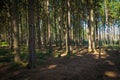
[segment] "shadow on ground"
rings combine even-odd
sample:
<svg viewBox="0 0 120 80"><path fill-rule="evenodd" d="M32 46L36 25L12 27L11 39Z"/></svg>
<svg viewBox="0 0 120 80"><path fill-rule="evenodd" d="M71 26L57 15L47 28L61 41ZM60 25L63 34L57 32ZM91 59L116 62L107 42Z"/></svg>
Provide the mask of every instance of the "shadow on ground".
<svg viewBox="0 0 120 80"><path fill-rule="evenodd" d="M16 71L9 73L9 71L5 70L7 71L3 74L7 74L5 76L1 76L1 78L0 80L120 80L120 52L116 50L108 49L109 50L105 50L102 54L101 52L101 58L99 58L98 54L95 54L89 53L85 50L81 50L81 51L76 54L78 55L62 57L57 58L49 57L46 61L44 66L39 65L36 69L29 70L24 68L17 69Z"/></svg>

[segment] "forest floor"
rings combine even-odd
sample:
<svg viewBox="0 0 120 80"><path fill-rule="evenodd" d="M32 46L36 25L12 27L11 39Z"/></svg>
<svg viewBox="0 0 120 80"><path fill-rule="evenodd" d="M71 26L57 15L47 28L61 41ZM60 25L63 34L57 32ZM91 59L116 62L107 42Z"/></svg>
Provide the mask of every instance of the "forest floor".
<svg viewBox="0 0 120 80"><path fill-rule="evenodd" d="M113 49L109 48L105 49L103 49L101 50L101 54L97 54L89 53L88 54L87 49L82 49L78 51L75 55L63 57L53 58L55 57L48 57L44 62L44 64L40 65L39 65L34 69L29 69L22 67L10 67L10 64L5 64L1 66L0 67L0 80L120 80L120 50Z"/></svg>

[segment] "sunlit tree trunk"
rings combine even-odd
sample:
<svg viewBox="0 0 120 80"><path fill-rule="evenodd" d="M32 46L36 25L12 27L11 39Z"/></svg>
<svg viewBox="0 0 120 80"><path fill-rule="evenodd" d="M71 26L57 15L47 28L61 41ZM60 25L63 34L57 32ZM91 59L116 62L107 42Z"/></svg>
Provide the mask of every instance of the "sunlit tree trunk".
<svg viewBox="0 0 120 80"><path fill-rule="evenodd" d="M47 0L47 20L48 32L48 37L49 49L50 54L52 50L51 35L51 29L50 22L50 18L49 5L49 0Z"/></svg>
<svg viewBox="0 0 120 80"><path fill-rule="evenodd" d="M89 19L88 22L88 28L87 32L88 36L88 51L92 51L91 42L91 34L90 36L91 32L90 21Z"/></svg>
<svg viewBox="0 0 120 80"><path fill-rule="evenodd" d="M19 25L18 24L19 20L18 16L19 18L18 7L18 0L14 0L13 3L12 7L13 5L12 9L13 7L13 15L12 13L13 19L13 25L14 39L14 44L13 42L14 48L14 61L16 62L20 62L20 55L19 57L20 52L19 39Z"/></svg>
<svg viewBox="0 0 120 80"><path fill-rule="evenodd" d="M35 33L34 20L34 5L35 1L33 0L28 0L28 15L29 29L29 56L28 67L30 68L34 68L36 64L35 57Z"/></svg>
<svg viewBox="0 0 120 80"><path fill-rule="evenodd" d="M67 47L66 51L69 56L70 52L70 0L67 0L67 20L66 33L66 49Z"/></svg>
<svg viewBox="0 0 120 80"><path fill-rule="evenodd" d="M93 0L88 1L89 3L89 18L88 25L89 29L88 38L89 39L88 42L89 40L88 51L96 52L95 51L95 33L94 20L94 15L93 4Z"/></svg>

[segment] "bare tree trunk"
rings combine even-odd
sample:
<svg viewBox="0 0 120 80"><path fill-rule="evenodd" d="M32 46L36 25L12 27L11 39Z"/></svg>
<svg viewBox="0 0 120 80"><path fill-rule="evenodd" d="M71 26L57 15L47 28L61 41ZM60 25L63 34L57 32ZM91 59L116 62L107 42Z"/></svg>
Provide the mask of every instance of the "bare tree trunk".
<svg viewBox="0 0 120 80"><path fill-rule="evenodd" d="M95 40L96 44L96 48L98 48L99 44L98 37L98 23L96 19L96 32L95 30L96 37L95 35L96 39ZM97 16L96 15L96 17L97 17Z"/></svg>
<svg viewBox="0 0 120 80"><path fill-rule="evenodd" d="M49 49L50 54L52 50L52 49L51 36L51 31L50 22L50 18L49 5L49 0L47 0L47 20L48 32L48 37Z"/></svg>
<svg viewBox="0 0 120 80"><path fill-rule="evenodd" d="M67 25L66 29L67 27L66 32L67 33L66 36L67 44L66 42L67 50L66 51L69 56L70 52L70 0L67 0L67 10L68 8L67 17Z"/></svg>
<svg viewBox="0 0 120 80"><path fill-rule="evenodd" d="M95 33L94 20L94 16L92 15L94 15L93 11L94 13L93 8L93 0L88 1L89 3L89 21L88 22L89 32L88 36L89 40L88 52L89 51L95 52L96 51L95 48Z"/></svg>
<svg viewBox="0 0 120 80"><path fill-rule="evenodd" d="M61 37L62 33L61 31L62 31L61 27L62 23L60 22L62 22L60 16L58 20L59 20L58 29L59 27L59 45L61 50L62 48L62 35Z"/></svg>
<svg viewBox="0 0 120 80"><path fill-rule="evenodd" d="M105 34L106 39L105 40L107 41L105 41L107 45L109 40L109 36L108 31L109 33L108 27L109 23L108 25L108 13L107 4L107 0L104 0L104 6L105 18L105 24L104 22L105 25L104 30L106 26L107 30Z"/></svg>
<svg viewBox="0 0 120 80"><path fill-rule="evenodd" d="M34 0L28 0L28 14L29 28L29 58L28 67L30 68L34 68L36 65L36 61L35 58L36 60L35 55L35 33L34 20L34 2L35 4Z"/></svg>
<svg viewBox="0 0 120 80"><path fill-rule="evenodd" d="M88 51L91 52L92 51L91 42L91 34L90 36L91 32L90 21L89 19L88 22Z"/></svg>
<svg viewBox="0 0 120 80"><path fill-rule="evenodd" d="M42 8L38 5L40 5L38 0L37 1L37 6L36 4L37 12L37 33L38 43L38 47L40 50L42 46L40 45L42 45L41 38L41 25L40 12L38 11L42 11L38 9L40 8L40 9Z"/></svg>
<svg viewBox="0 0 120 80"><path fill-rule="evenodd" d="M18 19L19 21L18 16L19 16L18 11L18 1L16 0L12 1L14 2L13 5L13 16L12 14L13 18L13 24L14 38L14 44L13 42L14 48L14 61L16 62L20 62L21 60L20 59L20 55L19 57L20 52L19 39L19 30Z"/></svg>

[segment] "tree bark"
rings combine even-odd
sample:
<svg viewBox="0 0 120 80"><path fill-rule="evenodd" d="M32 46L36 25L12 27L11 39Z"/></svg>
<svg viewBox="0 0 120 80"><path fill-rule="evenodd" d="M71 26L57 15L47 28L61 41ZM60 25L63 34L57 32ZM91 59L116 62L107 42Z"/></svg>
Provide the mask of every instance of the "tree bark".
<svg viewBox="0 0 120 80"><path fill-rule="evenodd" d="M36 61L35 58L36 60L35 53L35 33L34 20L34 2L35 4L34 0L28 0L28 14L29 28L29 56L28 67L30 68L34 68L36 65Z"/></svg>
<svg viewBox="0 0 120 80"><path fill-rule="evenodd" d="M47 21L48 33L48 37L49 49L50 54L52 52L52 48L51 37L51 31L50 22L50 18L49 5L49 0L47 0Z"/></svg>
<svg viewBox="0 0 120 80"><path fill-rule="evenodd" d="M16 62L20 62L21 60L20 59L20 55L19 57L20 52L19 39L19 28L18 21L19 23L18 19L19 20L18 16L19 18L18 7L18 2L19 1L15 0L13 2L13 16L12 14L13 18L13 22L12 20L13 26L14 38L13 37L14 41L14 44L13 42L14 48L14 61Z"/></svg>
<svg viewBox="0 0 120 80"><path fill-rule="evenodd" d="M41 7L38 5L40 5L38 0L37 1L36 5L37 4L36 6L37 10L37 33L38 43L38 47L40 50L42 46L40 45L42 45L41 38L41 22L40 15ZM40 7L40 11L39 9Z"/></svg>
<svg viewBox="0 0 120 80"><path fill-rule="evenodd" d="M88 35L89 41L88 51L96 52L94 51L96 51L95 48L95 33L94 20L94 15L93 11L94 13L93 6L93 0L88 1L89 3L89 19L88 23L89 31Z"/></svg>
<svg viewBox="0 0 120 80"><path fill-rule="evenodd" d="M66 41L67 50L66 51L69 56L70 52L70 0L67 0L67 25L66 29L67 27L66 32L66 39L67 43Z"/></svg>

